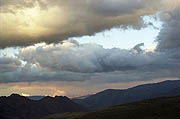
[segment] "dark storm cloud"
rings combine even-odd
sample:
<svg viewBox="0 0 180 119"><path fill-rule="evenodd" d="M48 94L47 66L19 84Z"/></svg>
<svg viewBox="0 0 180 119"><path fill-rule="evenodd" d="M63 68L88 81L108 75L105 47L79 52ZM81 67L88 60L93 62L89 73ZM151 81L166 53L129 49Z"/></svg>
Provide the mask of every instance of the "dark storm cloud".
<svg viewBox="0 0 180 119"><path fill-rule="evenodd" d="M46 4L41 0L27 0L29 1L25 0L0 0L0 10L1 8L0 12L9 13L17 14L16 13L16 11L19 10L28 8L32 8L35 7L35 4L40 4L38 5L42 8L45 8L46 6Z"/></svg>
<svg viewBox="0 0 180 119"><path fill-rule="evenodd" d="M180 8L177 8L177 9L173 11L169 11L164 13L162 13L162 15L165 14L166 16L162 30L161 30L157 39L158 43L158 49L161 50L170 50L175 48L179 48L180 46Z"/></svg>
<svg viewBox="0 0 180 119"><path fill-rule="evenodd" d="M27 70L25 71L24 72L22 68L22 71L10 72L1 74L0 77L0 83L8 83L25 82L40 82L57 81L64 81L71 82L75 81L79 82L80 81L84 81L90 79L89 77L92 75L88 74L85 74L69 72L53 72L45 71L37 69L31 68L33 69L29 69L27 73ZM36 71L33 71L34 70Z"/></svg>
<svg viewBox="0 0 180 119"><path fill-rule="evenodd" d="M155 3L157 2L159 3L163 2L161 0L157 1L153 0L150 1L150 0L114 0L108 1L110 0L79 0L75 1L71 0L55 0L48 3L51 5L57 5L66 9L72 8L69 10L74 10L78 11L77 14L79 14L85 12L91 14L95 14L102 16L114 16L125 15L135 13L138 11L136 10L145 9L143 8L147 9L148 5L152 6L154 8L156 7ZM81 11L82 9L86 11Z"/></svg>
<svg viewBox="0 0 180 119"><path fill-rule="evenodd" d="M0 57L0 73L13 72L17 71L18 69L19 67L20 69L21 62L17 59L12 58L8 58Z"/></svg>
<svg viewBox="0 0 180 119"><path fill-rule="evenodd" d="M179 33L180 29L180 13L178 8L172 11L170 9L164 16L164 24L157 39L158 43L157 51L151 52L147 52L140 48L143 44L138 44L133 48L129 50L121 49L118 48L106 49L99 45L95 44L80 44L75 41L66 41L56 44L45 44L48 43L56 42L76 36L90 35L103 30L122 25L126 26L130 25L137 28L143 26L140 22L140 16L147 14L155 13L158 10L162 10L167 8L159 8L161 2L162 4L166 0L157 1L143 0L112 0L111 2L107 0L101 0L97 1L93 0L56 0L52 1L48 0L39 2L36 2L37 0L27 2L22 0L17 0L15 5L9 0L0 5L4 7L9 6L10 12L0 13L7 16L22 9L34 8L37 4L41 6L46 6L43 12L47 10L48 14L41 14L40 22L36 22L37 19L28 21L27 23L17 21L20 25L10 24L14 27L6 28L11 30L6 34L1 29L0 34L0 47L15 46L24 46L39 42L47 42L18 49L20 50L16 55L17 59L0 57L0 83L23 82L70 81L82 81L95 79L100 81L104 80L107 82L119 82L140 81L144 81L159 78L180 78L180 70L179 72L180 64L179 62L180 58L180 37ZM42 28L46 27L49 34L45 34L38 36L29 36L29 34L18 34L14 33L19 27L22 28L32 28L27 24L35 21L36 25L38 24ZM15 9L17 5L24 6L17 9ZM24 31L20 29L18 33ZM35 27L31 32L37 29ZM179 1L173 0L176 1L179 5ZM14 32L10 35L12 30ZM169 5L167 4L163 4L161 5ZM21 17L23 18L24 13Z"/></svg>
<svg viewBox="0 0 180 119"><path fill-rule="evenodd" d="M18 0L14 1L10 0L1 0L1 11L7 13L0 13L1 17L6 19L0 19L0 22L2 29L0 29L0 46L1 48L13 46L25 46L40 42L53 43L68 39L68 38L86 35L92 35L98 32L110 29L114 27L123 27L132 26L135 28L140 28L144 26L141 16L149 14L153 14L160 10L168 9L165 7L160 8L159 6L167 5L166 1L167 0L110 0L49 0L28 0L30 1L22 0ZM38 5L42 9L39 11L34 11L27 14L25 10L36 8ZM38 13L38 15L34 15L34 13ZM171 1L168 5L171 6ZM11 15L10 13L16 13Z"/></svg>
<svg viewBox="0 0 180 119"><path fill-rule="evenodd" d="M134 46L133 50L134 50L138 53L140 53L144 51L140 48L145 45L143 44L145 43L139 43L141 44L136 44L138 45Z"/></svg>

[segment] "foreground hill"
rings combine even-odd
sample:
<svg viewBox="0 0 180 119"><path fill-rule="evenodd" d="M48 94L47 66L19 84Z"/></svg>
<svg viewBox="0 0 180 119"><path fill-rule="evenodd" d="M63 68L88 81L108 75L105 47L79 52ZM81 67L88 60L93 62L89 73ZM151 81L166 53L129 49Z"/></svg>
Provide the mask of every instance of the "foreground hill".
<svg viewBox="0 0 180 119"><path fill-rule="evenodd" d="M98 109L102 109L106 107L122 104L124 104L137 101L159 97L164 96L180 96L180 80L176 80L172 81L166 81L158 83L149 84L141 85L131 88L123 90L119 90L109 89L90 96L84 99L74 99L72 100L79 104L85 106L90 109L93 110Z"/></svg>
<svg viewBox="0 0 180 119"><path fill-rule="evenodd" d="M160 97L162 98L151 99L138 102L137 102L116 106L93 112L83 113L76 113L78 114L72 113L68 113L52 115L45 118L43 119L180 119L180 97Z"/></svg>
<svg viewBox="0 0 180 119"><path fill-rule="evenodd" d="M86 109L81 106L71 101L69 98L60 96L54 97L56 98L50 97L45 97L42 99L38 101L30 100L29 98L21 96L16 94L12 94L11 96L7 97L0 97L0 119L38 119L44 116L57 113L72 112L78 112L83 111Z"/></svg>

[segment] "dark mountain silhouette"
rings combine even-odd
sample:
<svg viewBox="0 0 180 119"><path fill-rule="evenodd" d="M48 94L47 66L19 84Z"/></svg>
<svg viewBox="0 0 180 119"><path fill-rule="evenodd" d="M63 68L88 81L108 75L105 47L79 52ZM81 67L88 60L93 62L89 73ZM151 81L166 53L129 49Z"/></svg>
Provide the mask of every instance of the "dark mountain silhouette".
<svg viewBox="0 0 180 119"><path fill-rule="evenodd" d="M0 97L0 119L38 119L44 116L51 114L69 112L79 112L87 110L83 107L75 103L68 98L67 97L57 96L53 98L54 97L45 97L39 101L31 100L29 98L21 96L17 94L12 94L11 96L7 97Z"/></svg>
<svg viewBox="0 0 180 119"><path fill-rule="evenodd" d="M121 90L109 89L98 93L94 95L88 97L84 99L72 99L77 103L82 105L92 110L97 109L101 109L105 107L111 106L128 103L142 100L147 99L149 99L164 96L176 96L180 95L180 80L175 80L173 81L166 81L158 83L149 84L141 85L131 88L123 90Z"/></svg>
<svg viewBox="0 0 180 119"><path fill-rule="evenodd" d="M180 87L178 88L176 88L172 90L165 95L169 96L180 96Z"/></svg>
<svg viewBox="0 0 180 119"><path fill-rule="evenodd" d="M180 96L176 96L178 97L163 97L152 99L135 102L126 104L124 104L112 107L109 107L105 109L101 110L83 113L66 113L60 114L50 115L42 119L180 119Z"/></svg>

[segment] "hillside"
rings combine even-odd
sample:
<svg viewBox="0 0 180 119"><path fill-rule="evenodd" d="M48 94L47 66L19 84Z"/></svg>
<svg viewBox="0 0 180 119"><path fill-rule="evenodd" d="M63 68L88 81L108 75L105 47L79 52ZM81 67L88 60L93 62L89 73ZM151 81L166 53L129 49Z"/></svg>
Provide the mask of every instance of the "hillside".
<svg viewBox="0 0 180 119"><path fill-rule="evenodd" d="M38 119L44 116L50 115L51 114L69 112L79 112L87 110L83 107L71 101L69 98L60 96L54 97L56 98L50 97L45 97L39 101L31 100L29 98L21 96L16 94L12 94L11 96L7 97L0 97L0 119Z"/></svg>
<svg viewBox="0 0 180 119"><path fill-rule="evenodd" d="M149 84L141 85L131 88L123 90L121 90L109 89L90 96L84 99L74 99L72 100L79 104L85 106L91 110L102 109L106 107L122 104L130 103L131 102L140 101L145 99L149 99L164 96L179 96L180 94L179 89L180 91L180 80L176 80L172 81L166 81L158 83Z"/></svg>
<svg viewBox="0 0 180 119"><path fill-rule="evenodd" d="M151 99L138 102L130 103L112 107L97 111L86 113L80 113L74 114L76 113L69 114L71 113L60 114L52 115L45 118L43 119L180 119L180 97L160 97L162 98Z"/></svg>

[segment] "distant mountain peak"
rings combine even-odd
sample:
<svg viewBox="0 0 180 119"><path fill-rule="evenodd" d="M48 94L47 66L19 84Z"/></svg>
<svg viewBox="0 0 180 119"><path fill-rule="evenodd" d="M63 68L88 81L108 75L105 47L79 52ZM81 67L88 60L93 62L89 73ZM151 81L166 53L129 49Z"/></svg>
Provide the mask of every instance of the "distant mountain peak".
<svg viewBox="0 0 180 119"><path fill-rule="evenodd" d="M67 96L55 96L55 99L59 99L70 100Z"/></svg>
<svg viewBox="0 0 180 119"><path fill-rule="evenodd" d="M142 100L147 99L159 97L164 96L180 96L180 92L179 94L180 88L180 80L169 80L165 81L156 83L145 84L139 85L131 88L120 90L122 89L108 89L101 92L99 92L84 99L75 99L74 101L77 103L87 107L90 109L101 109L105 107L111 106L128 103Z"/></svg>
<svg viewBox="0 0 180 119"><path fill-rule="evenodd" d="M14 93L13 93L9 96L12 97L23 97L21 95Z"/></svg>
<svg viewBox="0 0 180 119"><path fill-rule="evenodd" d="M72 101L68 98L64 96L60 96L52 97L48 96L43 98L39 100L32 100L27 97L22 96L18 94L11 94L10 96L6 97L0 97L0 119L5 119L9 118L14 119L39 119L44 116L46 116L50 114L62 113L69 112L80 112L88 110L82 106L79 105Z"/></svg>

